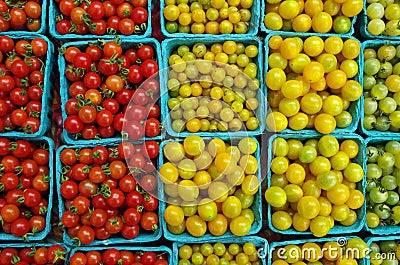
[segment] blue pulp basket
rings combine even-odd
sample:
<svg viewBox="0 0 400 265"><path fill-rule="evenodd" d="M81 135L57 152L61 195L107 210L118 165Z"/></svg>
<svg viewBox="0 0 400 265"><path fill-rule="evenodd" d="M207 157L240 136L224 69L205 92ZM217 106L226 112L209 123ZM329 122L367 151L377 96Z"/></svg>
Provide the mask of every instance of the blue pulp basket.
<svg viewBox="0 0 400 265"><path fill-rule="evenodd" d="M66 63L65 59L63 55L59 54L58 59L58 63L60 71L60 90L62 109L62 113L63 121L68 117L65 108L66 102L70 99L69 92L70 81L67 80L64 73L66 69ZM127 39L122 39L122 45L123 49L128 49L131 44L139 44L141 43L148 44L155 48L157 55L157 61L161 66L161 50L160 45L158 41L152 38L134 39L129 39L125 38ZM68 144L85 144L89 143L98 144L103 144L105 139L95 140L74 139L73 135L72 135L65 130L63 130L64 141ZM89 41L79 41L75 42L69 42L64 45L64 47L76 46L77 48L87 47ZM113 138L108 138L114 141L121 141L122 136L118 136ZM152 138L148 138L155 140L161 139L161 135ZM160 120L163 120L162 115Z"/></svg>
<svg viewBox="0 0 400 265"><path fill-rule="evenodd" d="M350 103L350 107L347 111L352 115L353 119L350 125L346 128L336 128L332 133L336 134L337 133L351 133L355 132L358 126L360 119L361 98L356 101ZM268 44L270 37L278 35L283 37L281 38L295 37L299 37L303 39L313 36L318 36L325 39L331 36L339 36L334 34L327 34L305 33L290 33L286 32L280 33L278 32L269 34L265 40L265 60L266 68L265 72L267 72L269 67L268 66L269 47ZM358 82L362 85L362 72L361 72L363 60L362 59L362 50L356 60L359 66L359 71L357 75L353 79ZM298 131L288 128L282 131L282 133L302 134L307 133L316 133L316 129L305 129ZM343 40L351 39L355 40L360 43L356 38L349 36L340 36ZM268 127L266 127L267 131L272 132ZM268 93L268 87L267 89L266 96ZM266 99L266 105L268 102Z"/></svg>
<svg viewBox="0 0 400 265"><path fill-rule="evenodd" d="M55 0L50 0L49 15L49 32L51 36L59 40L67 41L73 39L77 40L98 39L98 38L105 39L113 39L116 35L112 35L106 34L101 36L90 34L83 35L75 34L68 34L62 35L57 31L56 26L57 22L56 21L56 17L61 14L58 4L55 3ZM132 38L137 39L141 39L146 38L150 36L152 32L151 20L152 10L152 2L153 1L149 0L147 6L148 15L147 24L147 28L144 34L136 35L124 35L120 34L119 37L124 38L130 39Z"/></svg>
<svg viewBox="0 0 400 265"><path fill-rule="evenodd" d="M87 246L97 246L101 245L122 244L141 243L157 241L162 235L162 225L163 221L162 218L159 218L159 227L156 233L145 233L143 230L136 238L128 240L121 237L112 237L106 240L95 240ZM67 148L77 149L82 148L92 148L98 146L117 146L121 141L112 140L108 139L109 140L103 140L101 144L90 143L86 144L78 144L70 146L62 146L57 150L56 155L56 180L57 190L60 190L61 186L62 168L63 166L61 162L60 156L62 151ZM58 201L59 217L61 221L62 214L66 211L64 204L64 199L58 191ZM66 244L70 246L74 246L74 242L65 230L63 236L63 240ZM158 212L158 216L162 216L162 205L165 203L161 200L159 200ZM161 194L163 193L163 187L162 183L158 180L158 193Z"/></svg>
<svg viewBox="0 0 400 265"><path fill-rule="evenodd" d="M360 14L360 28L359 26L360 32L362 37L367 40L373 39L377 40L378 39L384 40L382 39L391 40L400 40L400 36L387 36L381 35L375 36L370 33L369 34L368 27L369 19L367 15L367 7L368 5L366 0L364 0L364 4L362 12L362 14Z"/></svg>
<svg viewBox="0 0 400 265"><path fill-rule="evenodd" d="M197 134L203 137L211 137L215 136L222 137L244 137L250 135L250 136L261 135L265 129L265 109L264 109L266 100L264 94L263 68L262 43L258 37L237 38L237 36L230 38L225 38L224 36L214 37L216 36L205 39L168 39L162 42L163 58L162 68L164 69L163 73L160 75L161 79L161 94L162 100L161 109L163 118L163 122L166 127L168 134L174 137L185 137L192 134L186 130L180 133L173 130L172 126L172 122L169 116L168 100L170 99L167 86L166 86L168 79L168 72L164 70L169 68L168 60L170 55L174 53L179 46L184 45L192 46L197 43L201 42L208 46L217 43L221 43L228 40L232 40L238 42L248 45L252 44L257 46L259 51L256 61L258 68L257 76L260 82L260 90L257 94L257 98L259 102L259 106L255 113L255 114L259 121L259 128L253 131L223 132L198 132Z"/></svg>
<svg viewBox="0 0 400 265"><path fill-rule="evenodd" d="M53 90L53 78L54 80L53 65L54 61L53 57L54 51L54 47L51 41L45 36L34 33L28 33L26 32L19 34L15 32L8 32L6 33L0 33L0 36L4 35L10 37L14 40L31 40L35 38L41 38L46 41L48 46L48 50L46 56L44 78L43 86L42 105L42 110L40 116L40 125L39 130L35 133L29 134L19 131L15 131L1 132L0 136L9 137L21 137L32 138L44 135L51 126L51 121L49 115L51 109L52 99L51 90Z"/></svg>
<svg viewBox="0 0 400 265"><path fill-rule="evenodd" d="M363 54L365 50L365 49L370 48L376 49L380 47L388 44L393 45L400 45L400 36L398 41L380 40L368 40L362 43L361 50L362 58L362 62L361 75L361 83L360 83L363 87L363 83L364 79L363 77L364 65L364 59ZM389 131L383 132L376 130L366 130L364 127L363 121L364 115L364 96L362 97L361 112L361 119L360 126L363 134L367 135L368 136L381 136L392 137L396 137L400 135L399 133Z"/></svg>
<svg viewBox="0 0 400 265"><path fill-rule="evenodd" d="M363 162L366 155L365 152L366 148L365 147L364 139L360 136L356 134L330 134L340 141L349 139L353 140L358 144L359 148L359 154L352 160L362 166L364 171L364 176L362 181L357 184L357 188L365 195L366 180L365 176L366 168L366 164ZM365 200L362 207L356 211L357 213L357 221L353 225L348 227L338 224L333 227L328 234L329 235L351 234L357 232L361 231L363 227L365 222L366 212L366 203ZM296 139L301 141L305 141L310 139L319 138L322 136L317 134L313 135L283 134L278 135L274 135L269 139L268 148L268 162L267 167L269 167L273 158L272 148L273 142L276 138L292 139ZM271 207L268 203L268 226L273 232L281 234L302 235L313 235L310 231L301 232L297 231L293 228L286 230L282 231L277 229L273 226L271 217L273 212ZM267 178L267 187L271 186L270 179L271 181L272 172L269 170Z"/></svg>
<svg viewBox="0 0 400 265"><path fill-rule="evenodd" d="M269 256L272 257L274 250L279 249L288 245L303 245L303 244L312 242L313 243L338 242L339 246L344 246L345 243L346 245L348 240L353 238L357 238L361 239L360 237L354 236L347 236L345 237L325 237L321 238L305 239L294 240L290 241L276 242L271 242L270 247ZM272 258L268 258L268 265L270 265L273 263ZM358 259L358 264L363 264L363 259L359 260Z"/></svg>
<svg viewBox="0 0 400 265"><path fill-rule="evenodd" d="M14 31L10 29L10 30L6 32L2 32L1 34L14 35L19 36L19 38L24 39L26 35L37 34L44 34L46 33L47 25L47 4L48 6L47 0L42 0L41 8L42 8L41 16L40 17L41 21L41 25L38 31L35 31L33 32L25 30L25 31L20 30Z"/></svg>
<svg viewBox="0 0 400 265"><path fill-rule="evenodd" d="M381 237L369 237L365 239L367 240L366 242L369 248L370 249L371 249L370 247L372 243L376 243L384 241L399 241L400 239L400 237L398 236L393 236L387 235L389 236ZM371 264L370 260L372 259L368 256L370 258L365 258L364 261L364 265L369 265ZM392 252L394 253L390 253L395 255L396 253Z"/></svg>
<svg viewBox="0 0 400 265"><path fill-rule="evenodd" d="M0 251L1 251L6 248L16 248L18 251L18 249L29 248L50 247L56 245L58 245L64 248L64 250L66 253L65 257L67 261L69 256L70 250L70 248L64 244L59 242L49 243L45 242L47 243L12 243L0 244ZM61 264L64 264L64 262L61 262Z"/></svg>
<svg viewBox="0 0 400 265"><path fill-rule="evenodd" d="M278 32L282 34L289 33L288 31L281 31L283 30L277 31L267 29L264 23L264 18L266 14L266 5L265 1L267 0L261 0L261 8L260 23L261 31L267 33L267 34L274 33ZM349 32L344 34L336 34L332 29L332 32L327 33L329 34L334 34L340 36L350 36L354 34L354 30L355 24L357 20L357 16L354 16L351 20L352 24ZM309 34L312 33L319 34L311 30L307 33Z"/></svg>
<svg viewBox="0 0 400 265"><path fill-rule="evenodd" d="M42 240L48 235L51 230L51 217L53 202L53 185L54 181L53 174L53 168L54 156L53 151L55 148L53 140L47 137L42 136L35 138L30 138L28 139L20 137L14 137L10 136L10 140L26 139L30 142L38 142L47 143L49 150L49 174L50 178L49 183L49 190L48 201L47 212L45 217L46 221L46 226L44 230L32 236L27 237L30 240L36 240L34 241ZM22 241L22 238L13 235L2 232L0 234L0 241Z"/></svg>
<svg viewBox="0 0 400 265"><path fill-rule="evenodd" d="M148 251L149 252L168 253L168 263L172 265L173 263L172 264L173 255L171 249L163 245L162 245L155 247L150 247L138 245L133 246L129 245L125 246L109 246L87 247L80 247L72 249L70 253L69 257L72 257L76 252L103 251L108 250L106 249L114 248L121 251L123 250L132 251L144 252Z"/></svg>
<svg viewBox="0 0 400 265"><path fill-rule="evenodd" d="M160 10L161 30L162 34L167 37L180 38L178 39L187 38L208 38L212 37L213 38L217 36L222 37L229 38L234 37L238 37L242 38L248 36L256 36L258 32L259 24L260 22L258 16L260 13L260 2L265 0L254 0L253 5L250 9L252 15L251 18L248 33L244 34L223 34L219 35L207 34L180 33L169 33L166 29L166 25L167 21L164 17L165 0L160 0Z"/></svg>
<svg viewBox="0 0 400 265"><path fill-rule="evenodd" d="M240 238L235 238L233 237L224 239L214 238L203 242L205 242L213 244L214 243L223 243L227 247L228 244L238 244L242 246L243 245L248 242L250 242L254 244L257 249L258 249L260 254L264 253L265 254L269 253L268 252L268 242L266 239L255 236L250 236L246 237ZM190 242L174 242L173 245L173 255L174 253L173 260L173 264L178 264L179 260L179 248L183 246L184 245L193 245L190 243L197 243L199 242L194 242L188 241ZM267 263L266 259L270 257L268 256L264 257L259 259L261 259L263 265L266 265Z"/></svg>
<svg viewBox="0 0 400 265"><path fill-rule="evenodd" d="M232 237L239 238L231 233L229 230L222 236L214 236L208 232L201 237L195 237L191 235L186 231L182 234L178 235L173 234L168 230L166 222L162 222L163 229L165 238L171 241L175 241L180 242L183 240L189 240L192 242L208 242L209 240L216 239L220 240ZM250 235L256 234L261 230L262 224L262 188L260 184L258 192L254 196L254 201L252 206L250 207L255 215L254 222L248 235L247 235L242 238L246 238ZM164 163L163 150L165 145L170 142L183 142L183 139L176 139L174 140L165 140L161 143L160 148L160 154L158 168L160 168ZM258 147L254 155L259 162L260 160L260 147L257 139L253 138L256 142ZM164 202L161 206L162 207L161 211L163 214L166 208L166 204L163 190L160 195L161 200ZM230 141L236 143L242 138L225 138L219 137L223 140ZM261 162L259 168L257 172L257 176L260 182L262 182L261 169ZM207 138L203 138L205 141L213 139L208 137Z"/></svg>
<svg viewBox="0 0 400 265"><path fill-rule="evenodd" d="M369 228L365 222L365 229L369 232L374 235L385 235L400 234L400 226L394 226L386 225L388 226L379 225L378 227L374 228ZM366 138L365 143L365 147L372 145L380 144L385 143L391 140L400 141L400 135L395 136L397 137L390 137L380 136L370 137ZM365 152L364 156L365 154L363 161L365 170L367 167L367 155Z"/></svg>

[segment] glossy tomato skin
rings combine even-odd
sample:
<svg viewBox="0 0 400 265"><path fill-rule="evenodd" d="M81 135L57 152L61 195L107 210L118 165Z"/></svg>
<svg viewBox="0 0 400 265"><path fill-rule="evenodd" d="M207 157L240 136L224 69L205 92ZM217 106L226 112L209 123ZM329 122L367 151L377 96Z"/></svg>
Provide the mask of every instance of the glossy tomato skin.
<svg viewBox="0 0 400 265"><path fill-rule="evenodd" d="M141 258L141 260L142 264L147 265L149 265L154 264L154 263L157 259L156 254L153 252L144 252Z"/></svg>
<svg viewBox="0 0 400 265"><path fill-rule="evenodd" d="M108 249L102 253L102 260L105 265L113 265L117 264L120 259L120 253L117 249L113 248L109 249Z"/></svg>
<svg viewBox="0 0 400 265"><path fill-rule="evenodd" d="M87 11L87 12L93 20L98 20L102 18L105 14L105 8L101 1L94 1L88 6Z"/></svg>
<svg viewBox="0 0 400 265"><path fill-rule="evenodd" d="M17 264L21 265L38 264L58 264L65 259L67 254L65 250L62 246L56 244L49 247L39 247L35 248L35 252L32 252L32 249L28 247L10 247L2 249L0 256L0 264Z"/></svg>
<svg viewBox="0 0 400 265"><path fill-rule="evenodd" d="M153 212L145 212L142 217L140 222L141 226L144 230L151 231L156 231L158 228L158 215Z"/></svg>
<svg viewBox="0 0 400 265"><path fill-rule="evenodd" d="M82 244L89 244L94 241L95 235L95 231L89 226L83 226L78 230L77 235L78 238Z"/></svg>
<svg viewBox="0 0 400 265"><path fill-rule="evenodd" d="M155 172L146 175L143 170L143 176L138 176L138 182L134 177L138 174L130 175L128 169L128 159L129 165L139 168L144 168L147 162L152 164L151 159L143 154L145 147L138 144L134 145L129 142L123 142L118 145L109 147L99 146L92 148L82 148L78 149L66 148L61 153L61 161L68 164L69 172L66 176L70 178L61 184L61 194L64 199L64 204L67 210L62 214L62 221L70 237L78 237L82 242L92 242L92 240L103 240L115 235L128 239L132 239L138 236L142 231L149 230L155 231L158 227L158 218L156 213L158 208L158 200L143 189L155 190L157 184L154 177ZM150 146L158 143L151 140ZM75 225L79 229L74 229Z"/></svg>
<svg viewBox="0 0 400 265"><path fill-rule="evenodd" d="M122 131L126 131L129 138L136 140L142 138L145 134L145 128L144 124L148 118L160 119L160 108L156 102L159 95L159 84L156 79L144 80L158 70L158 65L154 59L157 52L151 44L140 45L136 48L131 48L125 51L119 43L107 42L101 48L96 46L89 46L83 49L71 46L66 49L64 57L71 64L67 66L66 77L72 82L69 89L70 98L67 102L65 109L67 116L64 120L66 130L78 139L84 139L88 140L102 138L112 138L118 136ZM88 6L84 5L78 8L85 8L95 20L99 17L111 19L119 16L120 21L115 21L115 26L107 25L112 28L117 27L123 31L129 30L125 24L134 23L129 16L134 10L143 13L142 7L133 7L128 3L117 3L113 1L107 1L100 6L99 1L95 1ZM143 81L144 87L133 90L129 82L140 85ZM131 118L141 123L129 124ZM94 108L96 112L96 119L94 120ZM140 18L136 14L135 19ZM95 16L97 11L99 15ZM127 128L123 127L127 124Z"/></svg>
<svg viewBox="0 0 400 265"><path fill-rule="evenodd" d="M1 40L2 50L0 57L0 69L8 72L0 77L0 97L2 101L0 103L0 133L6 129L12 131L17 129L26 133L36 133L40 127L40 119L42 111L42 106L43 86L45 82L44 75L46 57L48 49L48 45L46 41L40 38L34 38L31 40L14 40L8 37ZM31 19L37 20L38 13L41 7L37 2L29 1L21 8L12 8L10 12L10 21L13 20L12 27L15 29L25 26L19 23L23 16L29 14ZM0 2L0 9L4 8L3 7L2 2ZM28 48L31 53L27 57ZM15 15L12 18L11 14Z"/></svg>
<svg viewBox="0 0 400 265"><path fill-rule="evenodd" d="M151 159L152 159L156 158L159 154L160 150L159 145L156 141L150 140L145 142L144 147L145 147L143 151L142 150L143 155Z"/></svg>
<svg viewBox="0 0 400 265"><path fill-rule="evenodd" d="M145 124L145 132L146 136L150 137L154 137L160 134L161 130L160 129L161 124L160 123L157 119L151 118L147 120Z"/></svg>
<svg viewBox="0 0 400 265"><path fill-rule="evenodd" d="M80 120L78 116L74 115L70 115L72 116L67 117L65 121L64 122L64 128L70 133L78 133L82 131L84 126L84 123Z"/></svg>
<svg viewBox="0 0 400 265"><path fill-rule="evenodd" d="M125 225L121 231L121 233L125 238L130 239L136 238L139 234L140 233L140 229L139 225L135 225L131 226Z"/></svg>

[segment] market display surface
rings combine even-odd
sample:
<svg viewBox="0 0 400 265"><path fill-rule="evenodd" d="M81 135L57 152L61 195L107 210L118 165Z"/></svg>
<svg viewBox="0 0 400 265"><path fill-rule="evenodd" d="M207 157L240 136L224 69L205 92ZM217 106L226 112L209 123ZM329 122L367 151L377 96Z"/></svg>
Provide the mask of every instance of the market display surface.
<svg viewBox="0 0 400 265"><path fill-rule="evenodd" d="M0 0L0 265L58 264L85 265L382 265L399 265L400 258L400 4L393 0L31 0Z"/></svg>

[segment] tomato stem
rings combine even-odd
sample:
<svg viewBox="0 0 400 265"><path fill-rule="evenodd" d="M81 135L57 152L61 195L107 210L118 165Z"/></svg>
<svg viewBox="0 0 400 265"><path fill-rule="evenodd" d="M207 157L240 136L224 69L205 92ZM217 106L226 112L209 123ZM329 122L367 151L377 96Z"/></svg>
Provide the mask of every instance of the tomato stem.
<svg viewBox="0 0 400 265"><path fill-rule="evenodd" d="M0 13L4 20L9 21L10 21L11 17L9 12L8 11L6 12L0 12Z"/></svg>
<svg viewBox="0 0 400 265"><path fill-rule="evenodd" d="M65 228L65 226L62 222L61 220L58 224L58 227Z"/></svg>
<svg viewBox="0 0 400 265"><path fill-rule="evenodd" d="M40 215L45 215L47 213L47 209L49 209L45 206L41 206L43 207L40 207L39 212Z"/></svg>
<svg viewBox="0 0 400 265"><path fill-rule="evenodd" d="M29 78L27 77L23 77L25 78L22 78L20 82L23 87L29 87Z"/></svg>
<svg viewBox="0 0 400 265"><path fill-rule="evenodd" d="M69 30L67 30L71 33L74 33L76 30L76 24L71 20L70 24L71 22L71 26Z"/></svg>
<svg viewBox="0 0 400 265"><path fill-rule="evenodd" d="M18 196L18 199L16 201L16 203L24 203L25 199L23 195Z"/></svg>
<svg viewBox="0 0 400 265"><path fill-rule="evenodd" d="M64 55L66 51L66 50L65 46L60 46L58 49L59 54Z"/></svg>
<svg viewBox="0 0 400 265"><path fill-rule="evenodd" d="M29 242L28 234L30 233L26 233L26 234L22 236L22 240L25 242Z"/></svg>
<svg viewBox="0 0 400 265"><path fill-rule="evenodd" d="M123 44L122 43L122 41L120 37L118 36L116 36L113 40L113 42L119 45Z"/></svg>
<svg viewBox="0 0 400 265"><path fill-rule="evenodd" d="M136 34L140 34L144 33L147 29L147 24L145 23L141 23L143 24L135 25L134 29L134 33Z"/></svg>
<svg viewBox="0 0 400 265"><path fill-rule="evenodd" d="M111 195L111 191L110 187L106 184L102 184L100 188L98 190L96 194L94 194L94 196L98 195L102 195L106 198L109 198Z"/></svg>
<svg viewBox="0 0 400 265"><path fill-rule="evenodd" d="M112 91L108 89L106 89L102 91L101 90L101 95L102 93L103 97L108 98L113 98L115 93Z"/></svg>
<svg viewBox="0 0 400 265"><path fill-rule="evenodd" d="M35 255L36 251L36 247L33 246L31 249L31 251L27 253L27 256L33 257Z"/></svg>
<svg viewBox="0 0 400 265"><path fill-rule="evenodd" d="M77 214L78 212L78 211L77 207L73 206L72 205L69 209L73 214Z"/></svg>
<svg viewBox="0 0 400 265"><path fill-rule="evenodd" d="M129 166L128 167L131 173L145 173L145 171L137 167Z"/></svg>
<svg viewBox="0 0 400 265"><path fill-rule="evenodd" d="M130 138L127 136L129 136L127 132L125 131L121 131L121 132L122 141L126 141Z"/></svg>
<svg viewBox="0 0 400 265"><path fill-rule="evenodd" d="M117 31L113 28L107 28L106 32L107 32L108 35L116 35L117 33Z"/></svg>
<svg viewBox="0 0 400 265"><path fill-rule="evenodd" d="M24 217L26 217L28 219L33 216L33 213L32 212L27 210L27 211L24 212Z"/></svg>
<svg viewBox="0 0 400 265"><path fill-rule="evenodd" d="M83 173L87 174L91 171L90 170L92 167L88 165L85 165L85 167L84 165L82 169Z"/></svg>
<svg viewBox="0 0 400 265"><path fill-rule="evenodd" d="M117 226L115 227L120 227L118 223L118 220L115 215L112 219L108 219L108 222L112 223L110 224Z"/></svg>
<svg viewBox="0 0 400 265"><path fill-rule="evenodd" d="M61 171L62 175L66 175L67 174L71 171L71 167L69 166L63 166L62 169L62 173Z"/></svg>
<svg viewBox="0 0 400 265"><path fill-rule="evenodd" d="M23 169L23 167L21 166L16 166L15 169L15 173L16 175L20 175L22 173Z"/></svg>
<svg viewBox="0 0 400 265"><path fill-rule="evenodd" d="M65 262L66 258L65 255L66 257L67 252L63 251L64 250L60 247L55 251L53 252L55 256L55 257L52 263L55 264L60 260L64 260Z"/></svg>
<svg viewBox="0 0 400 265"><path fill-rule="evenodd" d="M137 207L137 211L141 213L144 211L144 206L142 205L138 206Z"/></svg>
<svg viewBox="0 0 400 265"><path fill-rule="evenodd" d="M93 65L92 63L91 70L91 71L96 73L100 73L100 72L94 63Z"/></svg>
<svg viewBox="0 0 400 265"><path fill-rule="evenodd" d="M16 189L21 190L23 189L23 186L21 182L20 181L16 187Z"/></svg>
<svg viewBox="0 0 400 265"><path fill-rule="evenodd" d="M33 133L33 130L31 126L29 125L25 125L23 128L23 130L24 132L29 134Z"/></svg>
<svg viewBox="0 0 400 265"><path fill-rule="evenodd" d="M21 261L19 256L17 255L12 255L12 258L11 263L14 264L15 264Z"/></svg>
<svg viewBox="0 0 400 265"><path fill-rule="evenodd" d="M75 237L71 239L73 245L77 247L80 247L81 243L82 242L78 239L80 238Z"/></svg>
<svg viewBox="0 0 400 265"><path fill-rule="evenodd" d="M97 47L101 49L104 47L105 43L105 41L101 39L99 39L95 42L89 43L89 46Z"/></svg>
<svg viewBox="0 0 400 265"><path fill-rule="evenodd" d="M62 14L60 14L56 16L56 22L58 22L64 19L64 15Z"/></svg>

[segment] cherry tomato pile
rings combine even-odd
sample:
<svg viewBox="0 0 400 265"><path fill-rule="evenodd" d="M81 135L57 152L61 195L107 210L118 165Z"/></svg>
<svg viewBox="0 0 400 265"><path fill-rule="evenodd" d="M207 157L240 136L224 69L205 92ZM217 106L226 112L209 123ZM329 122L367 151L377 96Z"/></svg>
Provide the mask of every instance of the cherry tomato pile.
<svg viewBox="0 0 400 265"><path fill-rule="evenodd" d="M168 258L168 254L164 253L160 253L149 251L137 251L125 250L121 250L114 248L109 248L105 251L93 250L87 252L77 251L70 257L69 264L74 265L88 265L93 264L116 265L118 264L123 265L169 265Z"/></svg>
<svg viewBox="0 0 400 265"><path fill-rule="evenodd" d="M264 23L267 29L272 30L278 30L300 32L305 32L330 33L345 34L350 32L352 25L351 19L356 16L362 11L364 3L362 0L352 0L348 1L338 0L282 0L266 0L266 14L264 18Z"/></svg>
<svg viewBox="0 0 400 265"><path fill-rule="evenodd" d="M0 32L15 31L26 31L35 32L40 30L42 23L42 0L34 1L28 1L24 2L18 1L0 1L0 9L1 13L0 20Z"/></svg>
<svg viewBox="0 0 400 265"><path fill-rule="evenodd" d="M357 184L363 180L364 174L363 168L358 164L352 161L361 151L357 143L353 140L345 140L340 142L333 136L329 135L316 139L310 139L303 142L294 138L288 140L278 137L273 140L272 151L273 158L270 166L272 174L269 187L265 193L265 199L271 207L271 222L274 228L281 230L286 230L292 227L297 231L303 232L309 230L315 237L322 237L328 234L331 228L335 226L337 222L344 226L352 226L357 220L357 211L364 205L364 194L358 189Z"/></svg>
<svg viewBox="0 0 400 265"><path fill-rule="evenodd" d="M63 247L57 244L47 247L34 247L30 248L26 247L22 248L7 247L7 248L0 249L0 264L5 265L12 265L16 264L20 265L41 264L64 264L67 254L67 250Z"/></svg>
<svg viewBox="0 0 400 265"><path fill-rule="evenodd" d="M396 132L400 132L400 111L397 109L400 104L400 46L387 45L383 45L375 49L369 48L364 49L364 80L363 84L364 88L364 109L363 126L365 130L387 131Z"/></svg>
<svg viewBox="0 0 400 265"><path fill-rule="evenodd" d="M134 239L141 233L155 233L158 229L158 201L156 172L152 161L158 156L159 148L158 143L154 141L146 141L145 143L135 145L129 142L123 142L114 147L97 146L93 148L87 148L75 149L66 147L62 150L59 158L63 164L60 188L60 194L66 210L62 213L61 221L71 239L76 238L83 244L89 244L95 240L105 240L113 235L127 239Z"/></svg>
<svg viewBox="0 0 400 265"><path fill-rule="evenodd" d="M204 264L208 265L221 264L244 264L261 265L262 263L261 259L258 256L258 252L255 246L252 242L247 242L243 244L238 244L234 243L230 244L216 243L213 244L207 243L202 244L184 245L178 249L179 260L178 265Z"/></svg>
<svg viewBox="0 0 400 265"><path fill-rule="evenodd" d="M256 218L260 218L259 213L255 212L250 208L257 199L256 195L259 189L258 168L258 162L254 155L258 148L257 143L253 138L245 138L230 146L218 137L206 142L199 136L193 135L185 138L182 144L176 141L168 142L163 148L163 154L167 161L159 169L160 178L164 185L165 199L167 206L164 212L164 216L169 232L173 234L181 234L187 231L191 236L202 237L207 231L216 237L226 234L229 225L229 231L236 236L243 236L249 233Z"/></svg>
<svg viewBox="0 0 400 265"><path fill-rule="evenodd" d="M231 0L227 1L223 0L201 0L197 2L191 2L191 4L185 1L166 0L163 14L167 24L165 25L167 32L174 33L211 34L215 35L222 34L248 34L249 28L254 27L250 21L252 16L251 9L253 5L253 0Z"/></svg>
<svg viewBox="0 0 400 265"><path fill-rule="evenodd" d="M374 228L380 225L398 225L400 222L400 206L398 206L399 200L400 168L400 142L392 140L376 144L370 144L367 148L367 170L366 174L367 180L367 186L366 190L368 199L367 202L367 224L369 228Z"/></svg>
<svg viewBox="0 0 400 265"><path fill-rule="evenodd" d="M84 47L69 46L64 52L64 57L68 65L65 72L66 77L69 82L69 98L63 107L68 117L64 121L64 127L67 132L74 134L76 139L90 140L94 139L115 137L123 132L127 134L131 140L136 140L143 137L154 137L160 134L160 108L157 103L160 93L159 81L152 76L158 72L158 64L155 59L156 53L153 46L146 44L131 44L128 49L123 49L120 42L117 38L115 41L100 42Z"/></svg>
<svg viewBox="0 0 400 265"><path fill-rule="evenodd" d="M5 138L0 138L0 152L1 164L0 171L2 175L0 179L1 183L0 188L0 215L2 222L2 232L11 234L17 237L21 237L25 240L34 235L44 230L47 226L46 215L48 209L50 184L49 165L50 154L48 144L44 142L29 142L25 140L12 140Z"/></svg>
<svg viewBox="0 0 400 265"><path fill-rule="evenodd" d="M43 39L39 38L35 38L29 41L25 40L14 40L7 36L0 36L0 70L2 74L0 77L0 132L19 130L29 134L36 133L41 125L40 120L42 108L43 87L45 83L44 77L46 56L48 49L48 43Z"/></svg>
<svg viewBox="0 0 400 265"><path fill-rule="evenodd" d="M387 264L398 264L398 263L400 259L400 248L399 243L393 240L384 240L382 241L372 242L369 246L370 250L369 254L370 258L370 262L372 265Z"/></svg>
<svg viewBox="0 0 400 265"><path fill-rule="evenodd" d="M191 132L239 131L246 129L252 131L259 128L259 121L255 114L259 107L258 95L260 86L257 74L258 72L257 57L259 52L257 46L252 44L248 45L233 41L226 41L222 43L214 43L208 47L202 43L197 43L190 47L182 45L169 58L170 68L168 86L170 98L168 102L172 124L172 128L176 133L185 130Z"/></svg>
<svg viewBox="0 0 400 265"><path fill-rule="evenodd" d="M346 128L358 117L353 117L349 111L350 103L359 100L362 95L362 86L354 79L358 73L359 67L357 61L360 51L360 45L357 40L351 38L344 40L337 36L322 38L318 36L311 36L304 39L297 37L288 37L283 39L280 35L273 35L268 42L269 49L268 60L269 69L266 75L266 84L268 88L268 102L272 111L268 115L266 120L268 129L279 133L288 127L293 130L298 131L306 129L313 129L323 134L329 134L337 128Z"/></svg>
<svg viewBox="0 0 400 265"><path fill-rule="evenodd" d="M56 29L58 33L62 35L71 34L85 35L90 34L101 36L102 35L114 35L118 34L127 35L141 35L146 31L148 18L149 15L147 10L148 0L131 0L133 1L117 0L101 1L97 0L88 2L80 0L76 1L70 0L55 0L61 13L57 18L53 17L49 19L57 19Z"/></svg>
<svg viewBox="0 0 400 265"><path fill-rule="evenodd" d="M368 18L367 30L371 35L376 36L380 35L385 36L400 36L400 30L398 27L398 21L400 18L400 5L396 2L383 3L379 2L368 1L367 4L366 14Z"/></svg>
<svg viewBox="0 0 400 265"><path fill-rule="evenodd" d="M272 254L272 265L286 265L296 263L301 263L310 264L316 263L325 265L332 264L340 264L357 265L360 260L367 256L369 250L367 245L361 238L355 237L357 238L352 238L347 241L343 237L343 241L339 239L336 241L330 241L315 243L311 240L303 244L291 244L275 247Z"/></svg>

